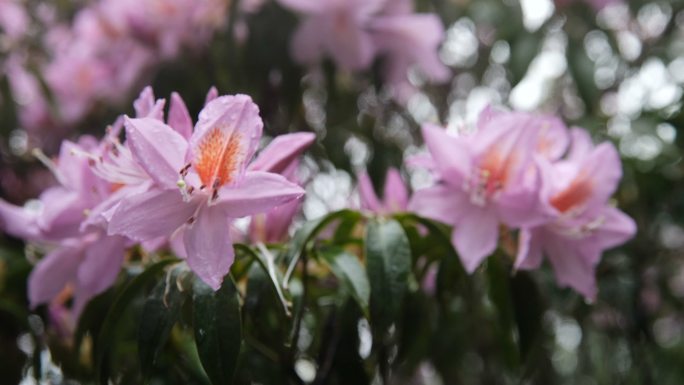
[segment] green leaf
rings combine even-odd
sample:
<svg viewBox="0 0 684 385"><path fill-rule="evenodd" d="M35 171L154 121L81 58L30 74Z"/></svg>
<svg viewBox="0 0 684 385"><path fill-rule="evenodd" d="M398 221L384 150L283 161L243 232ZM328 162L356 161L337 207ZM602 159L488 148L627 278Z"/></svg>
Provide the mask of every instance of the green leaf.
<svg viewBox="0 0 684 385"><path fill-rule="evenodd" d="M286 288L290 277L296 265L309 242L313 240L317 234L326 228L332 222L339 219L348 224L355 220L358 221L362 217L360 213L352 210L341 210L308 222L303 225L295 234L288 247L286 258L290 264L284 279L284 284Z"/></svg>
<svg viewBox="0 0 684 385"><path fill-rule="evenodd" d="M349 292L359 305L365 316L368 317L369 313L370 284L363 266L357 256L341 248L331 248L321 252L320 255L325 263L329 266L333 273Z"/></svg>
<svg viewBox="0 0 684 385"><path fill-rule="evenodd" d="M117 296L108 312L98 336L95 348L96 366L96 370L98 381L102 384L108 384L109 371L107 359L113 348L115 346L117 326L125 313L127 307L147 285L153 279L169 264L177 262L175 259L166 259L150 266L140 274L131 280Z"/></svg>
<svg viewBox="0 0 684 385"><path fill-rule="evenodd" d="M489 258L486 264L486 269L488 277L488 292L490 300L494 304L498 321L495 325L495 332L500 343L500 349L506 364L510 369L517 367L520 362L519 352L516 342L517 329L515 322L515 315L513 306L510 282L510 273L499 256L496 255Z"/></svg>
<svg viewBox="0 0 684 385"><path fill-rule="evenodd" d="M371 287L370 304L370 310L372 325L375 332L383 333L397 319L404 296L407 289L411 260L409 241L401 225L395 220L377 219L369 222L366 235L365 243L367 263L367 272Z"/></svg>
<svg viewBox="0 0 684 385"><path fill-rule="evenodd" d="M290 318L291 314L290 309L291 303L288 297L284 293L279 272L276 268L275 263L275 258L271 252L262 244L258 244L259 252L257 252L247 245L235 244L235 249L250 257L250 259L257 262L269 279L270 285L278 299L285 315ZM247 274L249 270L244 272Z"/></svg>
<svg viewBox="0 0 684 385"><path fill-rule="evenodd" d="M148 298L145 303L140 318L140 322L137 339L138 343L138 352L142 373L147 377L152 371L157 355L166 342L174 325L178 319L180 314L180 310L185 299L183 293L179 291L176 285L177 274L172 273L168 277L169 279L161 281L157 284Z"/></svg>
<svg viewBox="0 0 684 385"><path fill-rule="evenodd" d="M238 361L242 340L242 331L240 305L236 286L231 277L227 276L219 290L215 291L199 279L195 281L193 292L194 315L193 317L195 340L200 360L205 371L213 384L220 385L232 383L232 378Z"/></svg>

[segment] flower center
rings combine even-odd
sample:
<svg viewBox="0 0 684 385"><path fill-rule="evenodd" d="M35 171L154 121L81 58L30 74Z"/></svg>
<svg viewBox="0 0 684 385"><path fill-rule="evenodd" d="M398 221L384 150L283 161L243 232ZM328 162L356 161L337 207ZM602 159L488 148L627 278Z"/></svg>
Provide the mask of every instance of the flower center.
<svg viewBox="0 0 684 385"><path fill-rule="evenodd" d="M586 202L593 192L593 185L590 179L583 173L581 173L572 181L568 187L551 197L550 204L564 214L573 208L578 208L582 203Z"/></svg>
<svg viewBox="0 0 684 385"><path fill-rule="evenodd" d="M505 156L495 147L487 152L480 162L479 167L476 167L468 182L466 189L470 192L471 202L478 205L483 206L487 201L498 193L505 185L511 174L511 168L515 160L515 154L511 153Z"/></svg>
<svg viewBox="0 0 684 385"><path fill-rule="evenodd" d="M214 128L207 133L199 144L197 150L193 165L198 174L203 185L216 189L224 184L231 183L239 166L239 160L241 152L240 139L240 134L233 131L228 135L219 128Z"/></svg>

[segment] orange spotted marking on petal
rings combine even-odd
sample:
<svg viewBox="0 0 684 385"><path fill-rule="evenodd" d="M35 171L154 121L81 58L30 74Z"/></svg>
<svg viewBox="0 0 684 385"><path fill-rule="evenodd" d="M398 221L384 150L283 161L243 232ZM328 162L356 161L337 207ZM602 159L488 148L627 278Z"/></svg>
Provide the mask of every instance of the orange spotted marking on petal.
<svg viewBox="0 0 684 385"><path fill-rule="evenodd" d="M239 160L241 152L240 139L240 134L234 132L230 135L226 135L219 127L210 130L201 141L198 146L194 162L194 166L198 174L203 185L215 188L231 182L233 177L239 166Z"/></svg>
<svg viewBox="0 0 684 385"><path fill-rule="evenodd" d="M561 212L566 212L572 208L580 205L586 201L592 194L593 190L593 183L586 175L580 174L573 180L569 186L552 197L550 203L553 206Z"/></svg>

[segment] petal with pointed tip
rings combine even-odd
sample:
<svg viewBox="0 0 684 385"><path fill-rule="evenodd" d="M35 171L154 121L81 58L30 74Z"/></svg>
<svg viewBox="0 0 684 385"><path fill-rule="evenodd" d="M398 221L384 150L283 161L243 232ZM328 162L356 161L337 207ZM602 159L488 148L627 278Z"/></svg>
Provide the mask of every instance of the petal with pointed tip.
<svg viewBox="0 0 684 385"><path fill-rule="evenodd" d="M205 206L200 211L195 222L185 227L184 236L184 244L187 255L187 262L189 266L201 279L215 290L219 289L233 262L234 258L234 252L229 230L230 223L224 212L216 207Z"/></svg>
<svg viewBox="0 0 684 385"><path fill-rule="evenodd" d="M260 152L254 161L250 164L248 169L254 171L263 171L281 174L312 144L315 139L315 134L302 132L283 135L277 137L265 148Z"/></svg>
<svg viewBox="0 0 684 385"><path fill-rule="evenodd" d="M161 187L168 189L176 189L180 177L179 172L183 168L188 147L187 141L177 132L167 125L157 120L146 118L141 119L126 119L126 130L127 140L134 158L152 179Z"/></svg>
<svg viewBox="0 0 684 385"><path fill-rule="evenodd" d="M180 192L176 190L158 190L157 189L123 199L121 203L116 209L109 222L108 231L109 235L116 234L123 235L138 241L144 241L163 236L168 236L193 217L200 203L198 199L184 202Z"/></svg>
<svg viewBox="0 0 684 385"><path fill-rule="evenodd" d="M225 215L232 218L238 218L259 213L264 213L269 211L274 208L297 199L304 195L305 191L298 185L290 182L281 175L270 173L255 171L246 173L242 181L239 185L225 187L219 190L217 199L214 203L217 207L221 208Z"/></svg>
<svg viewBox="0 0 684 385"><path fill-rule="evenodd" d="M191 137L193 126L191 117L183 100L178 93L174 92L171 95L171 102L170 104L167 123L187 140Z"/></svg>

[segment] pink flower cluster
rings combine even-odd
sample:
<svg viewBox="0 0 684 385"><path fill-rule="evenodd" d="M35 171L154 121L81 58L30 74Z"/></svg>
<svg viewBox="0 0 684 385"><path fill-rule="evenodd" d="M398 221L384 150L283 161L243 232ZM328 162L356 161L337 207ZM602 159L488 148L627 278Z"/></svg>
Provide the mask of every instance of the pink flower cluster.
<svg viewBox="0 0 684 385"><path fill-rule="evenodd" d="M630 239L636 233L636 225L632 219L611 205L610 198L617 188L622 175L620 157L613 145L607 142L595 146L586 131L579 128L569 129L557 118L526 113L497 111L489 108L482 113L474 133L457 136L450 135L442 128L431 125L424 126L423 135L432 160L427 163L437 179L437 185L415 192L409 205L410 210L453 226L452 241L467 271L472 272L497 249L501 228L516 229L519 233L519 248L515 265L519 269L539 268L544 254L549 259L559 283L573 288L592 301L597 293L594 272L604 250L620 245Z"/></svg>
<svg viewBox="0 0 684 385"><path fill-rule="evenodd" d="M267 219L260 224L269 239L282 238L298 207L297 201L305 192L296 182L295 170L298 157L314 140L313 134L299 133L278 137L253 160L261 139L263 126L258 108L247 95L217 96L215 91L210 92L207 102L194 125L182 99L176 93L172 94L167 116L164 121L165 99L156 100L148 87L135 103L136 118L119 118L99 144L93 137L82 137L78 143L65 141L55 162L46 160L60 184L46 190L36 201L19 208L0 200L0 226L5 232L41 246L48 251L29 277L29 295L32 306L50 302L66 289L73 293L75 314L79 313L87 301L113 284L124 260L126 249L139 243L149 251L169 245L200 278L215 289L219 288L233 261L233 219L265 213ZM118 138L123 130L127 139L122 143ZM260 236L249 237L261 240Z"/></svg>
<svg viewBox="0 0 684 385"><path fill-rule="evenodd" d="M228 0L100 0L78 11L70 26L51 20L52 24L40 27L48 28L42 43L47 54L46 59L36 61L36 55L15 49L4 70L8 73L15 96L21 107L20 118L23 127L31 131L63 129L81 121L100 102L121 103L129 96L132 90L149 70L160 61L171 59L179 55L182 48L196 48L207 43L214 30L223 24L226 18ZM55 111L51 111L49 99L43 93L39 81L28 68L32 67L41 74L56 106Z"/></svg>
<svg viewBox="0 0 684 385"><path fill-rule="evenodd" d="M291 50L293 58L301 64L311 65L319 62L326 56L331 57L340 68L347 71L356 71L369 69L375 58L379 57L383 59L385 81L394 88L395 95L402 99L412 89L407 77L408 70L412 67L417 67L427 79L436 82L446 82L450 77L450 71L439 59L437 50L444 38L444 27L436 14L419 14L413 13L413 0L277 0L283 6L306 16L293 37Z"/></svg>

